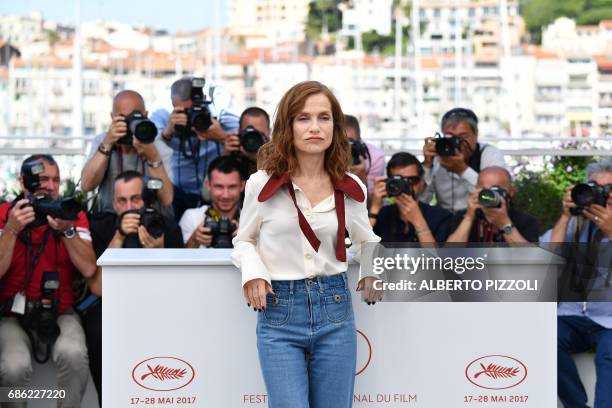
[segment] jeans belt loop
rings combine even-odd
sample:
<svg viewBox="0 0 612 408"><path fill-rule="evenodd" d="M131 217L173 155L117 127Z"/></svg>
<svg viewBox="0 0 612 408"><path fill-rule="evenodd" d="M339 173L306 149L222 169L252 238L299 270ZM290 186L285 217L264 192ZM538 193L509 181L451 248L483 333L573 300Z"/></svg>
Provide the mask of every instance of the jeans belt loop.
<svg viewBox="0 0 612 408"><path fill-rule="evenodd" d="M294 291L294 280L292 280L289 282L289 286L290 294L293 295Z"/></svg>
<svg viewBox="0 0 612 408"><path fill-rule="evenodd" d="M342 272L341 275L344 282L344 286L345 290L348 290L348 279L347 274L346 272Z"/></svg>

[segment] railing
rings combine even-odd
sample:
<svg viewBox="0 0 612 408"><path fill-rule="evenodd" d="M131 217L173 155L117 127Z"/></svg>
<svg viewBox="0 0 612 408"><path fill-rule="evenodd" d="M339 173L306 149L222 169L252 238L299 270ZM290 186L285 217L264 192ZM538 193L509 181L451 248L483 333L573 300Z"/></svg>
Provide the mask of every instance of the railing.
<svg viewBox="0 0 612 408"><path fill-rule="evenodd" d="M612 156L612 136L598 137L543 137L525 136L518 139L494 137L479 137L479 142L490 143L501 149L504 154L511 156ZM0 155L25 155L43 152L54 155L86 155L89 151L89 145L95 136L82 136L78 137L66 136L12 136L0 135ZM406 137L375 137L365 139L369 142L382 147L388 156L398 151L406 151L416 155L421 155L424 138ZM81 147L72 147L60 146L66 142L76 142L82 142ZM38 143L34 146L29 146L31 141L45 141L49 143ZM563 145L575 144L571 148Z"/></svg>

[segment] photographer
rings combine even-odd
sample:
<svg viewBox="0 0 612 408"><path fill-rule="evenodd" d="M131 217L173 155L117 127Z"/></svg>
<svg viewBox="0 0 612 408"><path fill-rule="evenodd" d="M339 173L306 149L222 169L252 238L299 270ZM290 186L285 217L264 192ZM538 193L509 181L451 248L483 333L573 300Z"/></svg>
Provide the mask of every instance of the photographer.
<svg viewBox="0 0 612 408"><path fill-rule="evenodd" d="M530 242L538 242L539 226L539 221L531 215L514 209L509 205L514 191L510 174L505 168L493 166L482 170L478 177L478 184L470 196L467 209L455 213L450 227L453 232L448 238L447 242L461 243L474 242L506 242L510 244L524 244Z"/></svg>
<svg viewBox="0 0 612 408"><path fill-rule="evenodd" d="M423 150L424 157L425 177L427 188L420 198L424 202L430 203L435 192L437 204L453 212L466 209L470 193L474 191L479 173L482 169L493 166L505 167L503 152L491 145L478 143L478 119L472 110L461 108L454 108L443 115L441 122L441 127L444 137L435 138L426 138Z"/></svg>
<svg viewBox="0 0 612 408"><path fill-rule="evenodd" d="M172 113L162 110L155 111L151 118L161 132L161 138L172 150L172 168L175 194L173 204L176 219L179 220L185 210L199 206L202 200L201 191L204 176L211 161L222 154L223 144L226 138L226 132L237 132L239 124L238 114L234 113L234 104L230 94L221 87L212 85L203 78L182 78L171 85L171 101L174 108Z"/></svg>
<svg viewBox="0 0 612 408"><path fill-rule="evenodd" d="M418 196L425 188L423 177L424 172L421 164L417 158L409 153L401 152L393 155L387 165L387 179L378 181L377 188L382 187L385 191L384 196L393 197L394 204L382 207L377 214L370 212L369 216L376 219L374 226L374 233L381 237L381 242L418 242L425 243L444 242L449 234L448 227L451 216L450 212L437 206L432 206L418 201Z"/></svg>
<svg viewBox="0 0 612 408"><path fill-rule="evenodd" d="M157 194L162 207L170 207L173 200L173 192L171 182L166 171L170 169L171 163L171 150L160 141L156 141L157 129L151 121L146 120L147 114L143 98L136 91L125 90L118 93L113 99L112 122L108 131L95 137L92 143L92 147L83 169L81 177L81 185L84 191L90 191L99 186L96 212L114 212L112 201L114 179L121 173L128 170L136 170L148 176L161 179L165 185Z"/></svg>
<svg viewBox="0 0 612 408"><path fill-rule="evenodd" d="M238 225L240 200L241 194L244 190L245 184L244 177L241 176L241 168L239 162L232 156L222 156L217 158L210 164L206 181L206 188L210 191L212 205L186 210L179 223L187 248L223 247L228 248L232 247L231 239L236 233Z"/></svg>
<svg viewBox="0 0 612 408"><path fill-rule="evenodd" d="M128 170L118 175L114 183L113 206L115 215L112 219L106 218L103 222L92 224L91 228L94 246L96 253L101 253L107 248L182 248L183 244L178 227L173 220L163 216L154 210L155 192L146 186L156 179L150 179L146 184L142 175L136 171ZM151 220L153 227L147 227L147 220ZM164 186L158 186L154 189L158 190ZM109 224L117 228L108 228Z"/></svg>
<svg viewBox="0 0 612 408"><path fill-rule="evenodd" d="M385 161L384 152L373 144L362 141L361 137L360 126L358 120L355 116L344 114L346 134L351 144L351 152L353 157L353 161L350 172L358 176L367 186L369 194L374 190L375 181L377 177L384 176L385 168Z"/></svg>
<svg viewBox="0 0 612 408"><path fill-rule="evenodd" d="M91 219L91 234L96 257L100 257L107 248L182 248L183 244L178 227L175 223L173 218L163 217L154 208L159 189L163 188L159 179L150 179L146 184L141 173L133 170L128 170L118 175L114 181L112 202L114 210L103 218L97 217ZM86 335L90 362L90 370L100 399L102 394L102 341L102 303L99 299L102 292L102 284L101 269L98 269L93 277L88 280L88 284L90 296L85 296L85 301L79 305L79 310L83 316L83 322Z"/></svg>
<svg viewBox="0 0 612 408"><path fill-rule="evenodd" d="M229 133L225 141L223 155L233 155L238 157L244 166L245 174L249 176L257 171L257 152L262 145L269 141L270 131L270 118L266 111L258 107L249 107L240 115L240 129L238 133Z"/></svg>
<svg viewBox="0 0 612 408"><path fill-rule="evenodd" d="M77 271L86 277L91 277L97 268L86 216L69 198L58 202L60 180L59 169L54 159L48 155L36 155L28 158L23 162L19 179L23 192L14 202L0 205L0 387L27 387L32 375L32 354L37 361L42 363L51 358L57 369L59 388L66 389L67 398L59 402L59 406L78 406L85 391L88 378L88 362L85 336L78 317L73 310L74 302L72 288L73 273Z"/></svg>
<svg viewBox="0 0 612 408"><path fill-rule="evenodd" d="M596 269L595 273L591 274L593 283L591 289L602 289L609 293L609 288L612 281L612 255L610 249L610 241L612 237L612 159L607 159L600 162L591 164L585 169L587 184L581 184L568 188L562 202L563 208L562 214L552 230L543 235L541 241L557 243L581 243L581 247L570 246L573 251L587 254L588 259L582 265L582 273L589 270L588 264ZM572 354L590 351L595 351L595 364L597 376L594 407L605 407L612 406L612 326L612 303L587 301L577 302L562 302L558 303L557 315L558 381L558 395L565 407L586 407L587 395L578 373Z"/></svg>

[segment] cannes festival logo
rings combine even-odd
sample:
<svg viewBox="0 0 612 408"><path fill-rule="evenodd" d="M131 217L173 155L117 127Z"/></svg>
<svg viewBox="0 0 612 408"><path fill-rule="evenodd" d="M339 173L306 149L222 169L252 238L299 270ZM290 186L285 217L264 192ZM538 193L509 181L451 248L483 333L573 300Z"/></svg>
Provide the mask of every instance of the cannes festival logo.
<svg viewBox="0 0 612 408"><path fill-rule="evenodd" d="M522 362L515 358L502 355L488 355L476 359L467 365L465 372L466 378L473 384L479 387L487 389L498 390L511 388L516 386L523 382L527 376L527 367Z"/></svg>
<svg viewBox="0 0 612 408"><path fill-rule="evenodd" d="M192 382L195 376L195 371L192 365L181 359L173 357L152 357L137 364L132 371L132 379L140 386L146 389L156 391L173 391L185 387Z"/></svg>
<svg viewBox="0 0 612 408"><path fill-rule="evenodd" d="M370 341L366 335L360 330L357 330L357 338L358 342L357 349L357 371L355 376L359 375L364 372L369 365L372 357L372 346Z"/></svg>

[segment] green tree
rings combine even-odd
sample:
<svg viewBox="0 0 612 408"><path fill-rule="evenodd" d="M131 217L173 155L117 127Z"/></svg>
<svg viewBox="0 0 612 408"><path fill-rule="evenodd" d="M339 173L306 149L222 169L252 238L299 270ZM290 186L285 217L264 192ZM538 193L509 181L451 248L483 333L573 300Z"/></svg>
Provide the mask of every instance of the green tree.
<svg viewBox="0 0 612 408"><path fill-rule="evenodd" d="M342 2L338 0L314 0L309 3L309 11L306 24L306 37L311 41L316 42L321 39L321 34L325 25L329 33L335 33L342 27L342 16L337 6Z"/></svg>
<svg viewBox="0 0 612 408"><path fill-rule="evenodd" d="M530 34L532 42L539 43L541 40L541 32L544 27L553 22L556 18L564 16L576 20L578 24L598 24L601 20L612 18L612 1L608 0L519 0L520 12L526 23L526 27Z"/></svg>

